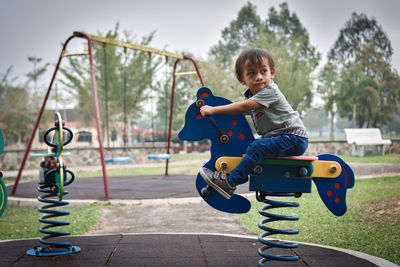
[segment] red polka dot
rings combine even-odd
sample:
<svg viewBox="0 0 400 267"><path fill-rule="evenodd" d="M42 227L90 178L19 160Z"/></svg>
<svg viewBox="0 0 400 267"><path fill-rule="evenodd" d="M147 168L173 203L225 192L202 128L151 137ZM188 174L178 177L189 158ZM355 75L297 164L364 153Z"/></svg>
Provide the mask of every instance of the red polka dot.
<svg viewBox="0 0 400 267"><path fill-rule="evenodd" d="M333 191L332 190L328 190L327 193L328 196L332 196L333 195Z"/></svg>
<svg viewBox="0 0 400 267"><path fill-rule="evenodd" d="M340 187L341 189L341 185L338 181L335 185L335 188L339 189Z"/></svg>
<svg viewBox="0 0 400 267"><path fill-rule="evenodd" d="M236 119L232 119L231 122L232 125L237 125L237 120Z"/></svg>
<svg viewBox="0 0 400 267"><path fill-rule="evenodd" d="M200 98L204 98L208 96L209 96L209 92L207 91L205 91L200 94Z"/></svg>
<svg viewBox="0 0 400 267"><path fill-rule="evenodd" d="M341 202L341 198L338 196L336 197L335 198L335 202L340 203Z"/></svg>
<svg viewBox="0 0 400 267"><path fill-rule="evenodd" d="M244 138L245 140L245 135L242 133L239 134L239 139L243 140Z"/></svg>
<svg viewBox="0 0 400 267"><path fill-rule="evenodd" d="M202 119L203 118L201 114L198 114L194 117L197 119Z"/></svg>
<svg viewBox="0 0 400 267"><path fill-rule="evenodd" d="M233 136L234 132L233 130L228 130L227 134L230 136Z"/></svg>

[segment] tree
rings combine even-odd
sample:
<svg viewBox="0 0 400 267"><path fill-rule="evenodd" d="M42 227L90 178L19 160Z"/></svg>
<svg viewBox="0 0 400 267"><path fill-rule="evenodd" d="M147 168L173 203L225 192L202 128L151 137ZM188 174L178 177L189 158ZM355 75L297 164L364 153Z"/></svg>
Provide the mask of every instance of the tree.
<svg viewBox="0 0 400 267"><path fill-rule="evenodd" d="M389 62L393 53L390 41L383 29L374 18L369 18L364 14L358 14L354 12L349 20L345 24L344 28L340 29L340 34L333 47L329 52L328 55L329 60L339 63L345 67L348 67L356 62L357 57L364 47L375 47L377 51L381 52L384 60Z"/></svg>
<svg viewBox="0 0 400 267"><path fill-rule="evenodd" d="M356 65L360 72L374 80L377 84L377 92L379 99L379 103L376 110L372 126L377 127L381 127L392 122L394 118L394 114L399 112L398 102L400 98L400 78L397 72L392 69L390 62L386 61L382 52L378 51L376 47L365 47L358 56L357 65Z"/></svg>
<svg viewBox="0 0 400 267"><path fill-rule="evenodd" d="M256 13L256 7L248 1L247 5L243 6L239 12L235 20L231 21L230 25L222 30L221 39L217 45L213 46L210 50L210 55L215 56L221 61L223 66L225 69L229 67L232 61L232 58L238 53L240 49L247 46L256 40L259 34L261 23L261 19Z"/></svg>
<svg viewBox="0 0 400 267"><path fill-rule="evenodd" d="M287 4L288 3L284 2L279 5L280 9L279 13L274 7L270 8L267 18L265 22L265 32L270 33L274 35L279 37L277 41L277 45L290 47L291 46L297 46L298 50L300 47L300 53L303 57L303 60L308 60L316 66L318 63L320 56L316 51L315 47L311 46L309 39L309 35L306 28L302 25L296 13L291 13Z"/></svg>
<svg viewBox="0 0 400 267"><path fill-rule="evenodd" d="M38 90L37 86L37 82L39 79L39 77L43 75L46 71L49 64L50 63L47 63L42 66L38 66L38 63L42 61L42 59L37 57L28 57L28 61L33 63L33 70L25 75L28 77L28 81L33 81L34 85L33 86L33 95L40 93L36 90Z"/></svg>
<svg viewBox="0 0 400 267"><path fill-rule="evenodd" d="M14 80L9 77L11 73L12 67L9 67L5 74L0 74L0 126L6 137L6 141L8 145L12 144L14 142L24 142L26 139L33 122L30 112L31 108L28 100L30 99L28 91L24 87L13 85Z"/></svg>
<svg viewBox="0 0 400 267"><path fill-rule="evenodd" d="M364 14L353 13L349 20L341 30L339 36L334 45L328 54L328 64L335 67L335 73L343 73L340 91L340 106L338 102L338 109L341 110L340 114L346 114L350 111L353 122L353 126L381 127L393 120L393 112L398 112L398 107L396 101L399 97L400 81L398 74L392 68L390 63L393 52L390 41L383 29L374 18L369 18ZM345 101L349 95L352 100L352 108L349 110L349 100ZM370 107L365 107L365 103L374 104ZM356 94L368 94L363 97ZM368 108L368 110L361 110L364 108ZM349 92L344 92L344 90L349 90ZM362 112L366 112L365 117Z"/></svg>
<svg viewBox="0 0 400 267"><path fill-rule="evenodd" d="M339 108L339 114L344 117L351 119L353 123L353 127L357 127L362 128L365 124L368 128L372 126L379 107L379 95L378 93L379 89L377 83L371 78L363 75L353 68L348 71L343 71L342 78L337 96L337 104Z"/></svg>
<svg viewBox="0 0 400 267"><path fill-rule="evenodd" d="M249 2L239 12L237 18L230 23L222 32L221 40L210 50L210 54L215 61L219 61L224 70L226 75L232 76L233 70L233 58L243 49L249 47L257 47L265 49L271 53L275 61L277 71L276 72L275 79L283 92L292 106L300 112L304 112L310 105L312 97L313 80L311 73L316 69L320 57L315 48L310 45L308 32L301 24L296 14L290 12L287 3L281 3L279 12L274 8L270 9L267 17L263 21L256 13L256 7ZM228 92L237 88L229 85L224 87ZM208 79L220 79L220 72L216 76Z"/></svg>
<svg viewBox="0 0 400 267"><path fill-rule="evenodd" d="M330 136L329 138L332 142L334 139L334 122L336 111L336 95L338 79L337 78L337 74L335 73L335 69L333 65L328 63L328 64L324 66L320 73L320 78L319 76L320 83L317 88L317 91L325 102L324 109L329 114L330 124Z"/></svg>

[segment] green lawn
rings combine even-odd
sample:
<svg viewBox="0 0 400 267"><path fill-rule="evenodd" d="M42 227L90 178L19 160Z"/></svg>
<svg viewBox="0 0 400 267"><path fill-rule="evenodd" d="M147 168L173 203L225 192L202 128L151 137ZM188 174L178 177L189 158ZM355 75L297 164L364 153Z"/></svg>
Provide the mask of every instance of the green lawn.
<svg viewBox="0 0 400 267"><path fill-rule="evenodd" d="M386 155L367 155L363 157L351 156L340 156L345 162L354 163L372 163L393 164L400 164L400 154L388 154Z"/></svg>
<svg viewBox="0 0 400 267"><path fill-rule="evenodd" d="M22 207L17 207L8 205L6 209L0 218L0 240L42 237L45 236L37 230L47 224L40 223L37 219L45 214L39 212L36 208ZM86 232L97 223L100 217L100 204L92 204L76 208L63 208L60 210L69 211L70 215L49 219L51 220L66 221L70 222L70 226L63 226L54 228L51 230L60 231L66 231L71 233L71 235L79 235Z"/></svg>
<svg viewBox="0 0 400 267"><path fill-rule="evenodd" d="M354 188L348 190L347 197L348 212L340 217L335 217L323 204L314 185L312 194L305 194L300 198L282 198L300 204L300 208L283 208L272 210L272 213L299 216L301 220L292 222L284 221L266 224L274 228L283 229L291 228L300 230L300 234L291 236L285 235L278 235L271 237L280 239L314 243L355 250L383 258L400 265L400 242L398 238L400 234L400 176L356 180ZM257 227L258 223L263 217L258 213L258 209L262 207L261 203L254 201L250 212L239 216L241 223L250 230L259 233L263 232Z"/></svg>

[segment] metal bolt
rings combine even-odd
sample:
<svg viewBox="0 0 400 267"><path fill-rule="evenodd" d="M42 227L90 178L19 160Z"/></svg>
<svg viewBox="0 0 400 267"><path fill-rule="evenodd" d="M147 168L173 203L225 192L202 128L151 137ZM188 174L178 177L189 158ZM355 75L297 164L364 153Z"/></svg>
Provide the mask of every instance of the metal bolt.
<svg viewBox="0 0 400 267"><path fill-rule="evenodd" d="M257 165L254 169L254 173L257 174L261 174L263 172L263 168L259 165Z"/></svg>
<svg viewBox="0 0 400 267"><path fill-rule="evenodd" d="M227 162L221 162L220 165L221 169L224 169L224 171L227 167Z"/></svg>
<svg viewBox="0 0 400 267"><path fill-rule="evenodd" d="M204 100L199 99L199 100L196 101L196 107L200 108L205 105L205 104Z"/></svg>
<svg viewBox="0 0 400 267"><path fill-rule="evenodd" d="M221 143L223 144L227 144L229 141L229 137L228 136L224 134L225 135L221 135L220 138L219 137Z"/></svg>
<svg viewBox="0 0 400 267"><path fill-rule="evenodd" d="M334 165L330 167L330 171L333 173L337 172L337 166Z"/></svg>
<svg viewBox="0 0 400 267"><path fill-rule="evenodd" d="M303 167L301 168L300 168L299 172L300 176L305 176L309 173L308 172L307 168Z"/></svg>

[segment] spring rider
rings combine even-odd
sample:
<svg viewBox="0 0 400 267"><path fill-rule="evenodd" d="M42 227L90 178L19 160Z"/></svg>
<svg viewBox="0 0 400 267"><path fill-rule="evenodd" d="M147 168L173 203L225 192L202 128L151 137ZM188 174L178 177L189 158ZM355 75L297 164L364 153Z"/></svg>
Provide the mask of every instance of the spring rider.
<svg viewBox="0 0 400 267"><path fill-rule="evenodd" d="M7 205L8 195L6 186L2 178L3 175L1 171L0 172L0 216L2 215L5 210ZM1 128L0 131L0 153L1 155L4 151L4 139L3 134Z"/></svg>
<svg viewBox="0 0 400 267"><path fill-rule="evenodd" d="M31 156L44 157L44 161L40 163L40 177L38 191L45 194L38 197L39 201L47 204L39 208L39 211L45 214L38 220L46 225L40 228L39 232L48 235L40 239L40 243L46 245L45 247L36 247L27 251L27 254L33 256L50 256L70 254L79 252L81 248L74 246L67 242L51 242L49 239L70 235L70 232L52 231L48 229L50 228L68 225L70 223L52 219L57 217L70 215L68 211L53 209L59 207L68 205L70 203L63 200L63 196L70 193L64 190L64 186L67 186L73 182L75 177L74 173L66 168L62 156L67 156L63 151L63 147L72 141L73 135L72 131L64 125L61 115L57 112L55 115L55 126L47 130L44 134L44 141L49 146L47 154L35 154ZM69 180L66 176L70 176Z"/></svg>
<svg viewBox="0 0 400 267"><path fill-rule="evenodd" d="M267 217L261 221L258 226L265 232L259 235L258 240L264 245L257 251L262 258L258 263L262 267L265 262L270 260L293 261L299 260L299 256L283 255L275 255L267 254L266 250L273 247L284 248L298 248L298 243L267 240L266 237L277 234L298 234L299 230L289 229L275 229L264 225L269 222L284 220L295 221L300 219L296 216L288 216L273 214L266 211L274 208L287 207L297 207L299 203L278 201L277 198L292 196L299 197L304 193L311 193L311 186L313 181L324 204L334 215L340 216L346 213L346 189L354 187L354 175L352 170L345 162L335 155L326 154L315 156L303 156L279 158L265 158L255 169L249 180L249 191L256 191L256 200L267 204L258 211L262 216ZM229 104L233 102L225 98L213 95L212 91L206 87L201 87L197 93L197 100L189 106L186 112L184 127L178 135L181 140L195 141L207 138L211 140L211 159L203 166L212 170L223 171L229 173L240 162L247 146L255 139L247 121L243 115L213 115L204 119L200 113L199 108L204 105L216 106ZM251 205L248 199L242 196L235 194L228 200L210 187L198 173L196 181L196 189L206 203L218 210L230 213L247 213Z"/></svg>

